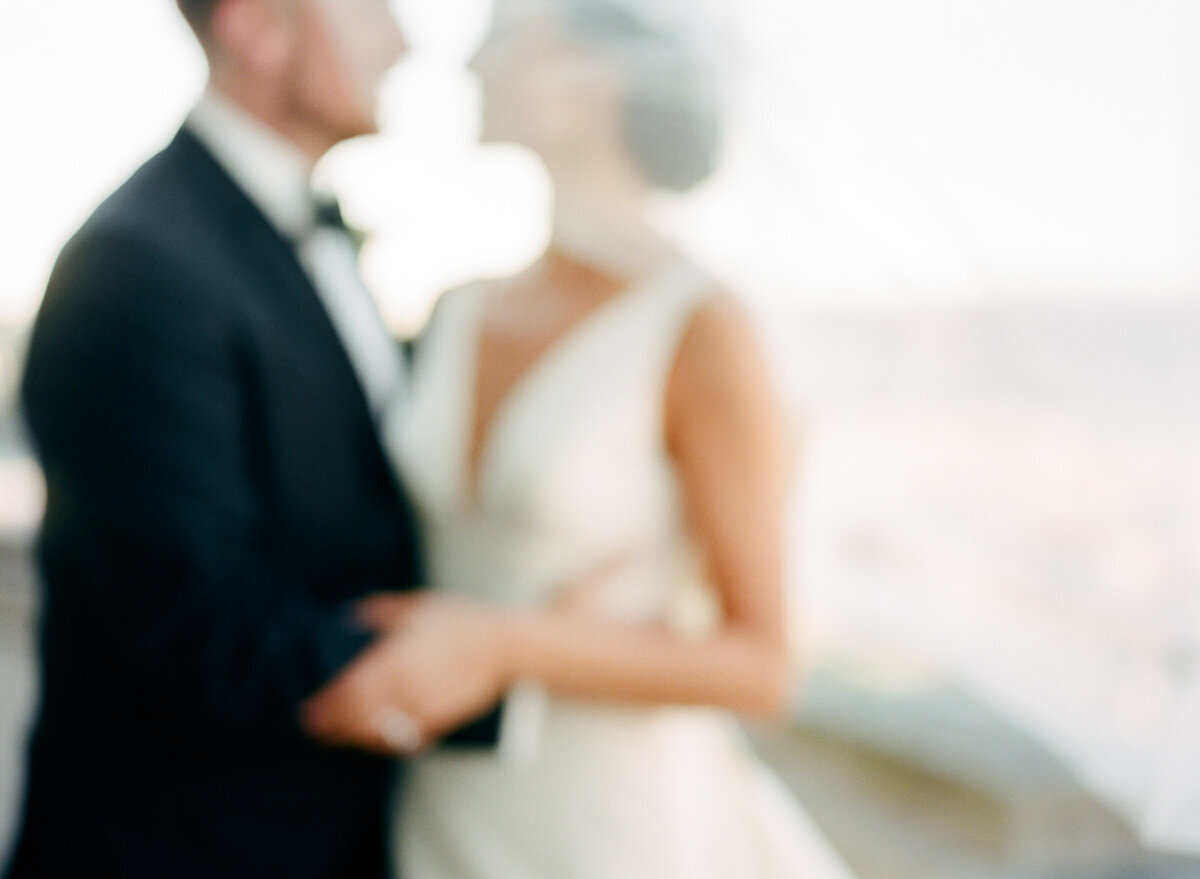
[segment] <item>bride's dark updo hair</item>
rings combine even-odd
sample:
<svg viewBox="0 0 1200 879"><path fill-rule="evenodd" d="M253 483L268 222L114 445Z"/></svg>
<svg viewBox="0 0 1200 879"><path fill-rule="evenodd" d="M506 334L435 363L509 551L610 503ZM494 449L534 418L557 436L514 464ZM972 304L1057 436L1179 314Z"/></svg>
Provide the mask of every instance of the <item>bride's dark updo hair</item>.
<svg viewBox="0 0 1200 879"><path fill-rule="evenodd" d="M625 91L622 107L622 137L639 171L651 187L684 192L707 177L716 166L721 137L721 127L716 86L711 70L684 34L657 25L627 7L602 0L546 0L561 21L567 38L597 51L600 56L609 59L624 78Z"/></svg>

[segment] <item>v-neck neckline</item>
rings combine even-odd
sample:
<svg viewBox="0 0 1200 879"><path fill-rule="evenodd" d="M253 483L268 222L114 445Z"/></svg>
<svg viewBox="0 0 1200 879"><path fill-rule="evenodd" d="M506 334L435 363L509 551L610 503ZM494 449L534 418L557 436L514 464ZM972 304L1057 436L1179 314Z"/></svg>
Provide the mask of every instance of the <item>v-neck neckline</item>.
<svg viewBox="0 0 1200 879"><path fill-rule="evenodd" d="M633 280L592 307L557 334L517 376L493 407L486 423L479 424L478 394L483 333L489 305L500 288L493 286L485 287L476 298L473 317L464 342L471 351L463 377L465 402L459 441L457 493L464 510L478 510L483 502L499 441L524 402L545 380L555 362L562 360L601 324L660 276L662 272L653 272Z"/></svg>

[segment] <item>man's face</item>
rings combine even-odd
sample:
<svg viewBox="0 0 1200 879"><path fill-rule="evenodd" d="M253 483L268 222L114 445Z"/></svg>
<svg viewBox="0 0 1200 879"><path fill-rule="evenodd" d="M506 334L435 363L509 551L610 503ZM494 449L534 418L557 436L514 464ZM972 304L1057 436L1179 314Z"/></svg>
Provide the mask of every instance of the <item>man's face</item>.
<svg viewBox="0 0 1200 879"><path fill-rule="evenodd" d="M294 117L315 134L328 140L330 145L349 138L377 132L377 92L383 76L403 54L406 46L386 0L293 0L296 27L293 59L287 91Z"/></svg>

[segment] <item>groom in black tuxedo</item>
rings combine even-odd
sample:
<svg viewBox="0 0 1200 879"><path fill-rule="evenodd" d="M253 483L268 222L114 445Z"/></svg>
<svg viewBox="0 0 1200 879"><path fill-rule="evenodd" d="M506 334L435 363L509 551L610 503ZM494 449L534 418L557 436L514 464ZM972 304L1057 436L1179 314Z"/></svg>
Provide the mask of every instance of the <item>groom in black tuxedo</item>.
<svg viewBox="0 0 1200 879"><path fill-rule="evenodd" d="M388 874L385 814L393 761L379 751L415 745L419 733L403 710L404 680L456 681L452 718L460 722L485 711L503 687L499 659L476 620L405 653L405 632L372 632L362 620L363 598L409 589L422 580L413 514L379 439L378 424L403 383L404 366L355 274L353 246L332 209L314 206L308 179L316 160L339 141L375 131L375 88L404 47L385 0L178 0L209 57L210 86L176 138L103 203L65 247L56 265L32 334L22 398L49 492L39 551L44 587L40 641L43 692L31 745L23 822L8 877L380 879ZM319 743L301 727L302 706L318 702L325 720L349 717L338 748Z"/></svg>

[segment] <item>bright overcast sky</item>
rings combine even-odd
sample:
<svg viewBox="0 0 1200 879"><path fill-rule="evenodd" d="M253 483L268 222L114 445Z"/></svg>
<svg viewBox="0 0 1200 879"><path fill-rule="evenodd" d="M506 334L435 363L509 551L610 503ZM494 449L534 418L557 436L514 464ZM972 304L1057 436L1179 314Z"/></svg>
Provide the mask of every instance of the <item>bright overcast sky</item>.
<svg viewBox="0 0 1200 879"><path fill-rule="evenodd" d="M1188 0L798 0L745 0L738 4L759 85L741 100L734 163L675 223L716 267L760 300L929 300L1014 294L1175 296L1196 283L1200 75L1200 5ZM24 320L35 307L54 253L94 204L172 133L202 84L202 62L169 0L5 0L0 37L0 103L7 117L0 153L6 221L0 240L0 322ZM419 52L392 80L386 107L387 137L348 146L327 167L353 216L379 232L365 266L390 316L400 325L415 322L436 290L482 272L508 271L535 253L543 237L546 184L535 162L512 148L474 149L475 93L471 79L456 67L478 35L487 0L404 0L407 24Z"/></svg>

